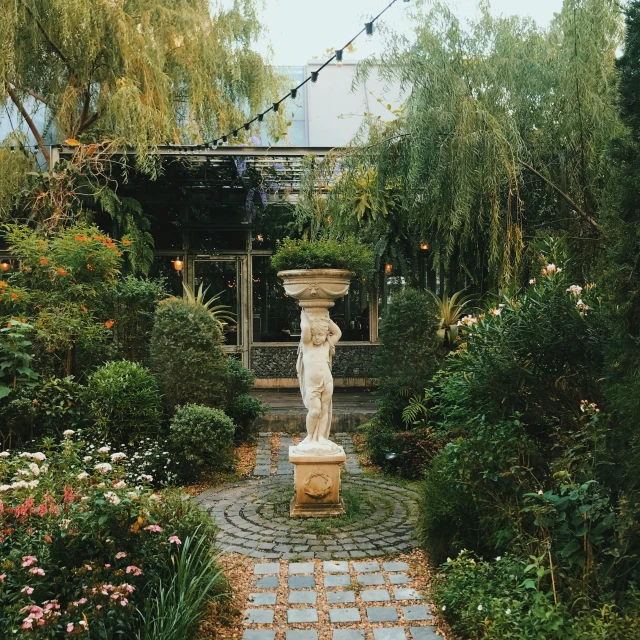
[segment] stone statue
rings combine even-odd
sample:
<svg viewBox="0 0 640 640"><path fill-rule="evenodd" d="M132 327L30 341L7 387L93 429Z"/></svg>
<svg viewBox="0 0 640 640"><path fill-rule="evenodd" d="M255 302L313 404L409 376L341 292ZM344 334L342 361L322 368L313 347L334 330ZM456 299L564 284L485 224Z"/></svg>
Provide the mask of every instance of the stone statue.
<svg viewBox="0 0 640 640"><path fill-rule="evenodd" d="M341 338L341 330L330 318L327 311L323 310L326 316L314 314L311 318L304 307L301 311L301 337L298 351L297 372L303 402L308 411L306 422L307 436L295 449L300 452L334 453L339 450L338 446L329 440L332 417L333 380L331 369L336 344Z"/></svg>

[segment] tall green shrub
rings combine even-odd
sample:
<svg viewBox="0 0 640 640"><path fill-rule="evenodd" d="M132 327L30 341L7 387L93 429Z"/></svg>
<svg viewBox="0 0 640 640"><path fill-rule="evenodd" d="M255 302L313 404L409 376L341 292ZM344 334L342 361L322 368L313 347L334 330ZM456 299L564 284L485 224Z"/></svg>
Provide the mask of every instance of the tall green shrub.
<svg viewBox="0 0 640 640"><path fill-rule="evenodd" d="M145 436L157 436L161 427L161 398L157 380L142 364L124 361L109 362L99 368L90 376L87 385L86 395L95 427L101 437L108 438L121 443L135 442Z"/></svg>
<svg viewBox="0 0 640 640"><path fill-rule="evenodd" d="M178 405L191 403L214 407L224 406L226 391L227 360L221 348L222 338L219 324L211 314L202 306L190 304L180 299L169 299L160 304L155 314L151 343L151 359L152 367L160 382L164 403L168 412L173 413Z"/></svg>

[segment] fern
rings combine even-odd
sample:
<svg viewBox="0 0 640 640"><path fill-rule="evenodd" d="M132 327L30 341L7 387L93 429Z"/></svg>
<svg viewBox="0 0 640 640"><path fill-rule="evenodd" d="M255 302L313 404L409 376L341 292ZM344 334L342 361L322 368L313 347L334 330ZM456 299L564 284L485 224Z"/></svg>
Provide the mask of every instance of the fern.
<svg viewBox="0 0 640 640"><path fill-rule="evenodd" d="M415 424L419 421L419 418L426 419L428 415L428 408L425 404L429 398L429 393L425 390L424 394L416 394L410 398L409 403L402 411L402 417L403 421L407 426Z"/></svg>

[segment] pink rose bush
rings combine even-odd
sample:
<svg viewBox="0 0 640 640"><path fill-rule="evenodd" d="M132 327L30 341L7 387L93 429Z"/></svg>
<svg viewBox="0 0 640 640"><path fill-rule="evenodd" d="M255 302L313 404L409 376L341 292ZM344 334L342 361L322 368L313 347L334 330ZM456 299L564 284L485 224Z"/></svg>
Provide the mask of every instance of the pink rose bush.
<svg viewBox="0 0 640 640"><path fill-rule="evenodd" d="M49 440L41 444L38 452L16 451L0 457L0 638L37 638L100 637L98 629L106 629L108 637L135 637L142 621L138 612L160 580L167 581L173 574L175 562L171 556L183 553L182 540L198 531L207 535L212 546L215 530L209 517L174 490L159 493L143 480L130 481L124 465L130 458L104 446L86 457L86 447L70 432L58 445Z"/></svg>

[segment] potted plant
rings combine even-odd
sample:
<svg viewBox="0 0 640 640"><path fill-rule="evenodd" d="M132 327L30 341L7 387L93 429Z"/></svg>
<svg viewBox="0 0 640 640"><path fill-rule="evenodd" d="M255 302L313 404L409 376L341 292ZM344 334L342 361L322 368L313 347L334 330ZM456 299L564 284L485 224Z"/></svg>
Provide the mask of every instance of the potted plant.
<svg viewBox="0 0 640 640"><path fill-rule="evenodd" d="M282 279L286 293L295 299L306 303L305 308L317 307L327 309L333 306L334 300L348 293L350 279L357 275L364 277L370 276L373 262L371 251L352 238L343 241L323 240L313 242L285 238L279 245L271 260L273 267L277 269L278 275Z"/></svg>

